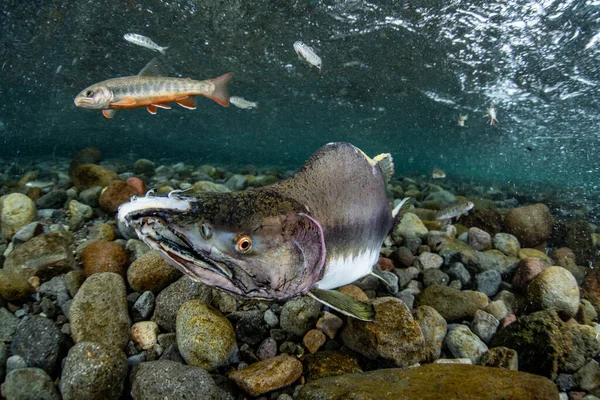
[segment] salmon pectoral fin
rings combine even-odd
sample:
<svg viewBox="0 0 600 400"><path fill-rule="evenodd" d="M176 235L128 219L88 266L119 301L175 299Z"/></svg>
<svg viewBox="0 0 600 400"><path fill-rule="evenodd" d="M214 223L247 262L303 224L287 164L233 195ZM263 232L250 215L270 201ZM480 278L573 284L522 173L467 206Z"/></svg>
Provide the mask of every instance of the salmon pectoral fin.
<svg viewBox="0 0 600 400"><path fill-rule="evenodd" d="M191 97L190 96L179 99L176 100L176 103L185 108L193 110L196 109L195 98L196 97Z"/></svg>
<svg viewBox="0 0 600 400"><path fill-rule="evenodd" d="M217 78L212 79L211 81L214 85L214 89L212 94L206 96L216 101L219 104L225 107L228 107L230 103L229 100L228 85L233 76L234 75L230 72Z"/></svg>
<svg viewBox="0 0 600 400"><path fill-rule="evenodd" d="M147 108L148 112L154 115L158 114L157 113L157 108L156 106L151 104L152 105L148 105Z"/></svg>
<svg viewBox="0 0 600 400"><path fill-rule="evenodd" d="M159 103L155 103L157 104L153 104L151 105L158 108L167 109L171 109L171 106L167 105L169 104Z"/></svg>
<svg viewBox="0 0 600 400"><path fill-rule="evenodd" d="M123 98L116 102L113 102L109 105L114 106L132 106L136 104L136 100L134 98L130 97L125 97L127 98Z"/></svg>
<svg viewBox="0 0 600 400"><path fill-rule="evenodd" d="M113 118L116 112L116 110L108 109L102 110L102 112L103 116L109 119Z"/></svg>

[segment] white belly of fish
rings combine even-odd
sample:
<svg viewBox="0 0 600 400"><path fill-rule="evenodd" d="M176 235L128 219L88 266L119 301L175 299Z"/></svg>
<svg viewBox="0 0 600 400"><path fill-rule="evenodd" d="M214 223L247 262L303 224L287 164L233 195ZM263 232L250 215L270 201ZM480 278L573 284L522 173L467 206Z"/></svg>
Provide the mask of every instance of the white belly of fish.
<svg viewBox="0 0 600 400"><path fill-rule="evenodd" d="M379 250L366 249L355 255L335 257L330 260L327 265L322 279L314 285L317 288L327 290L337 288L351 283L367 275L372 271L372 267L376 264L379 256Z"/></svg>

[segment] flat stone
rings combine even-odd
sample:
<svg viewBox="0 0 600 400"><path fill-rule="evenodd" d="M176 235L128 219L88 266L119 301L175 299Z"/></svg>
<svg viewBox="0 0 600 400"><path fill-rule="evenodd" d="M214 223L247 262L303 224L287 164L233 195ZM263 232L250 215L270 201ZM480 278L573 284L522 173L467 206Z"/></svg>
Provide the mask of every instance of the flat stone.
<svg viewBox="0 0 600 400"><path fill-rule="evenodd" d="M339 400L346 399L379 400L449 399L476 399L497 400L514 399L525 400L558 399L558 390L551 380L542 377L526 373L486 367L455 364L428 364L418 368L404 369L383 369L362 373L357 373L320 379L307 383L299 392L296 400Z"/></svg>
<svg viewBox="0 0 600 400"><path fill-rule="evenodd" d="M471 326L472 331L485 343L489 343L491 339L496 332L499 325L499 320L492 315L482 310L477 310L473 320Z"/></svg>
<svg viewBox="0 0 600 400"><path fill-rule="evenodd" d="M295 358L285 354L283 354L273 358L252 364L245 369L233 371L229 374L229 378L238 386L247 393L252 396L257 396L267 392L291 385L294 382L302 375L303 368L302 363Z"/></svg>
<svg viewBox="0 0 600 400"><path fill-rule="evenodd" d="M448 348L454 357L459 358L469 358L473 364L477 364L484 353L488 351L488 347L465 325L458 325L448 331L445 340Z"/></svg>
<svg viewBox="0 0 600 400"><path fill-rule="evenodd" d="M447 322L467 319L471 320L474 316L477 310L485 308L489 302L488 296L482 293L474 291L462 291L445 286L439 285L436 285L425 288L423 292L417 299L417 305L427 305L436 309Z"/></svg>
<svg viewBox="0 0 600 400"><path fill-rule="evenodd" d="M419 325L425 341L425 356L423 361L427 362L431 362L439 358L441 353L443 342L447 332L447 324L443 317L432 307L424 305L412 311L415 320Z"/></svg>
<svg viewBox="0 0 600 400"><path fill-rule="evenodd" d="M350 354L331 351L320 351L314 354L308 354L303 360L304 376L307 381L311 381L326 377L348 374L362 371L358 363L357 357Z"/></svg>
<svg viewBox="0 0 600 400"><path fill-rule="evenodd" d="M427 236L428 230L423 223L419 217L411 212L407 212L403 217L399 225L397 225L392 234L392 237L404 237L410 235L416 236L421 238L425 238Z"/></svg>
<svg viewBox="0 0 600 400"><path fill-rule="evenodd" d="M306 333L303 339L303 344L309 351L312 354L316 353L319 349L326 341L326 336L321 330L317 329L312 329Z"/></svg>
<svg viewBox="0 0 600 400"><path fill-rule="evenodd" d="M324 332L330 339L334 339L336 334L338 330L342 327L343 323L342 319L330 312L324 311L322 315L316 323L316 327Z"/></svg>
<svg viewBox="0 0 600 400"><path fill-rule="evenodd" d="M507 369L517 371L518 369L518 355L516 351L512 349L505 347L495 347L490 349L485 353L484 353L480 359L480 365L485 366Z"/></svg>

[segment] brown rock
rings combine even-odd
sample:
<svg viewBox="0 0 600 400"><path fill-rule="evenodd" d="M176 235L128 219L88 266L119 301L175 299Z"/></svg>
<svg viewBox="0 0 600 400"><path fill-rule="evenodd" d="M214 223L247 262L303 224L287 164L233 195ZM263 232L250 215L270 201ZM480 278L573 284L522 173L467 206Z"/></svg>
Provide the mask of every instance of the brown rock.
<svg viewBox="0 0 600 400"><path fill-rule="evenodd" d="M113 272L125 277L126 265L128 261L128 256L124 247L115 242L100 241L89 244L82 252L81 257L85 275L89 277L93 274L105 272Z"/></svg>
<svg viewBox="0 0 600 400"><path fill-rule="evenodd" d="M312 354L316 353L323 344L325 344L326 340L325 334L321 330L317 329L313 329L306 333L303 339L303 343L308 350Z"/></svg>
<svg viewBox="0 0 600 400"><path fill-rule="evenodd" d="M343 320L336 315L326 311L324 311L323 314L316 323L316 327L325 333L330 339L334 339L336 334L339 329L343 324Z"/></svg>
<svg viewBox="0 0 600 400"><path fill-rule="evenodd" d="M361 290L358 286L351 284L340 287L337 290L360 301L367 302L369 299L362 289Z"/></svg>
<svg viewBox="0 0 600 400"><path fill-rule="evenodd" d="M127 184L135 188L139 196L144 196L147 191L147 187L145 183L140 179L136 177L131 177L126 180Z"/></svg>
<svg viewBox="0 0 600 400"><path fill-rule="evenodd" d="M148 290L158 294L163 289L181 277L182 273L170 264L156 251L149 251L133 262L127 272L127 279L131 288L137 292L142 293Z"/></svg>
<svg viewBox="0 0 600 400"><path fill-rule="evenodd" d="M379 257L379 259L377 263L380 267L382 271L391 271L394 269L394 265L392 261L388 258L384 257Z"/></svg>
<svg viewBox="0 0 600 400"><path fill-rule="evenodd" d="M460 219L461 224L468 228L475 227L487 232L492 236L496 234L504 231L504 223L501 215L496 210L483 208L476 208L472 210L468 214Z"/></svg>
<svg viewBox="0 0 600 400"><path fill-rule="evenodd" d="M9 301L17 301L26 299L33 290L27 280L20 275L14 272L3 269L0 269L0 297Z"/></svg>
<svg viewBox="0 0 600 400"><path fill-rule="evenodd" d="M551 258L557 262L562 259L565 258L571 259L572 261L576 261L576 257L575 254L570 248L566 247L562 247L553 251Z"/></svg>
<svg viewBox="0 0 600 400"><path fill-rule="evenodd" d="M304 376L307 381L311 381L322 378L347 374L358 372L362 372L356 357L349 354L330 351L322 351L314 354L310 354L305 357L303 362L304 370Z"/></svg>
<svg viewBox="0 0 600 400"><path fill-rule="evenodd" d="M489 300L486 294L480 292L467 290L463 291L441 285L434 285L426 288L417 299L417 306L426 305L433 307L447 322L467 319L472 320L476 311L484 308L489 304Z"/></svg>
<svg viewBox="0 0 600 400"><path fill-rule="evenodd" d="M408 366L423 360L425 356L425 341L419 325L414 319L409 309L401 300L391 297L375 298L372 303L375 309L375 321L369 322L349 318L346 325L341 334L342 339L348 347L366 357L373 359L379 358L397 366Z"/></svg>
<svg viewBox="0 0 600 400"><path fill-rule="evenodd" d="M600 269L593 269L587 276L584 280L582 286L582 297L588 300L592 304L596 311L596 312L600 313Z"/></svg>
<svg viewBox="0 0 600 400"><path fill-rule="evenodd" d="M233 380L235 384L251 396L255 396L290 385L301 376L303 370L302 363L295 358L285 354L283 354L272 358L252 364L245 369L233 371L229 375L229 379Z"/></svg>
<svg viewBox="0 0 600 400"><path fill-rule="evenodd" d="M320 379L306 384L299 392L297 400L337 400L350 399L375 400L456 399L475 399L498 400L516 399L523 400L546 400L559 398L558 390L552 381L546 378L526 373L501 369L461 364L428 364L418 368L404 369L383 369L362 373L357 373Z"/></svg>
<svg viewBox="0 0 600 400"><path fill-rule="evenodd" d="M479 363L483 366L502 368L510 370L518 371L518 356L516 351L512 349L505 347L495 347L490 349L485 353L482 356Z"/></svg>
<svg viewBox="0 0 600 400"><path fill-rule="evenodd" d="M505 217L505 223L506 231L518 238L522 246L527 247L533 247L547 239L552 234L553 219L547 206L543 204L539 203L532 205L513 209L508 212Z"/></svg>
<svg viewBox="0 0 600 400"><path fill-rule="evenodd" d="M101 152L97 149L92 147L88 147L83 149L76 154L73 158L70 164L69 169L69 173L73 173L73 172L79 165L86 164L96 164L100 162L102 158Z"/></svg>
<svg viewBox="0 0 600 400"><path fill-rule="evenodd" d="M515 288L520 290L525 291L530 282L540 273L547 267L541 260L532 258L523 258L519 263L513 277L512 284Z"/></svg>
<svg viewBox="0 0 600 400"><path fill-rule="evenodd" d="M33 201L35 202L37 200L42 196L42 193L41 188L33 187L35 188L31 188L28 190L26 195Z"/></svg>
<svg viewBox="0 0 600 400"><path fill-rule="evenodd" d="M113 181L119 180L117 173L100 166L93 164L82 164L75 168L72 175L73 184L81 191L95 186L106 187Z"/></svg>
<svg viewBox="0 0 600 400"><path fill-rule="evenodd" d="M138 193L136 188L123 181L112 181L109 185L100 195L99 204L104 211L111 212L116 212L121 204L128 202L130 199Z"/></svg>

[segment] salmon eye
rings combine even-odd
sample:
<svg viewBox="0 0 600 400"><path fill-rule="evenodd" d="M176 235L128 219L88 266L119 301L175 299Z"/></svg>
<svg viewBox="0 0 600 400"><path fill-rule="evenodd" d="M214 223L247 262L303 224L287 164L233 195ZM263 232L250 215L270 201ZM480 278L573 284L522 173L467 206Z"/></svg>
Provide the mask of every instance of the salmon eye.
<svg viewBox="0 0 600 400"><path fill-rule="evenodd" d="M210 239L212 236L212 232L211 228L207 224L203 224L201 227L201 233L202 237L206 240Z"/></svg>
<svg viewBox="0 0 600 400"><path fill-rule="evenodd" d="M249 252L252 248L252 239L250 236L246 235L238 235L233 239L236 243L236 251L239 253L245 254Z"/></svg>
<svg viewBox="0 0 600 400"><path fill-rule="evenodd" d="M86 90L85 96L88 97L93 97L94 93L92 90L88 90L87 92Z"/></svg>

